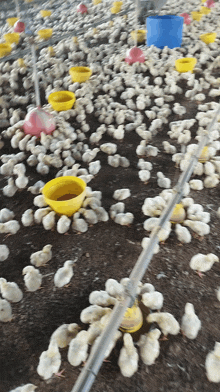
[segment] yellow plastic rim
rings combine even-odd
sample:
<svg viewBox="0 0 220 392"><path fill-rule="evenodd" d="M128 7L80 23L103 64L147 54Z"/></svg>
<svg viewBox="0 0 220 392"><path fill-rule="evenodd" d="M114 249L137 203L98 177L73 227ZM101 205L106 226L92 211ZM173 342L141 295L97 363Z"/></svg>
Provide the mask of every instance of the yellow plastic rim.
<svg viewBox="0 0 220 392"><path fill-rule="evenodd" d="M40 38L45 40L50 38L52 36L53 30L52 28L48 29L43 29L38 31L37 33Z"/></svg>
<svg viewBox="0 0 220 392"><path fill-rule="evenodd" d="M92 74L92 70L88 67L78 66L79 67L74 67L70 68L69 73L71 76L73 82L76 82L80 83L84 82L88 80Z"/></svg>
<svg viewBox="0 0 220 392"><path fill-rule="evenodd" d="M59 177L54 179L50 181L43 187L42 192L46 203L57 213L61 215L65 215L69 216L73 215L77 211L78 211L81 206L86 195L86 183L80 178L72 176L65 176L63 177ZM57 200L62 198L64 200Z"/></svg>
<svg viewBox="0 0 220 392"><path fill-rule="evenodd" d="M211 9L207 7L201 7L200 10L201 13L205 15L208 15L211 11Z"/></svg>
<svg viewBox="0 0 220 392"><path fill-rule="evenodd" d="M6 33L8 34L4 34L4 38L7 43L11 44L13 43L18 44L20 39L20 34L18 33Z"/></svg>
<svg viewBox="0 0 220 392"><path fill-rule="evenodd" d="M185 58L177 59L175 62L175 66L176 70L180 73L188 72L190 71L192 72L197 62L197 59L192 57L193 58L188 57Z"/></svg>
<svg viewBox="0 0 220 392"><path fill-rule="evenodd" d="M204 163L208 161L209 157L209 155L208 146L205 146L202 151L198 160L200 163Z"/></svg>
<svg viewBox="0 0 220 392"><path fill-rule="evenodd" d="M11 52L12 48L10 44L8 43L1 43L0 46L0 58L5 56L9 54Z"/></svg>
<svg viewBox="0 0 220 392"><path fill-rule="evenodd" d="M184 208L182 204L180 203L175 205L174 209L170 218L171 223L175 224L183 222L186 216L186 213Z"/></svg>
<svg viewBox="0 0 220 392"><path fill-rule="evenodd" d="M51 16L51 13L53 13L49 10L40 10L40 13L42 17L47 17Z"/></svg>
<svg viewBox="0 0 220 392"><path fill-rule="evenodd" d="M204 43L209 44L214 42L216 38L217 34L218 33L212 32L214 33L208 33L200 35L200 38Z"/></svg>
<svg viewBox="0 0 220 392"><path fill-rule="evenodd" d="M17 17L11 17L13 18L9 18L8 17L7 22L10 27L13 27L15 23L19 20Z"/></svg>
<svg viewBox="0 0 220 392"><path fill-rule="evenodd" d="M142 327L143 323L143 316L141 311L135 302L135 304L130 308L128 308L125 314L119 329L123 332L133 333L137 331Z"/></svg>
<svg viewBox="0 0 220 392"><path fill-rule="evenodd" d="M63 111L70 110L72 107L76 99L75 96L75 94L69 91L60 91L52 93L51 93L48 98L48 102L50 103L54 110L59 111Z"/></svg>
<svg viewBox="0 0 220 392"><path fill-rule="evenodd" d="M137 42L141 43L141 42L145 41L146 37L146 30L137 30ZM134 41L136 38L136 30L135 30L131 32L131 36L133 39Z"/></svg>
<svg viewBox="0 0 220 392"><path fill-rule="evenodd" d="M200 21L204 14L201 12L192 11L191 14L191 15L193 19L193 20Z"/></svg>

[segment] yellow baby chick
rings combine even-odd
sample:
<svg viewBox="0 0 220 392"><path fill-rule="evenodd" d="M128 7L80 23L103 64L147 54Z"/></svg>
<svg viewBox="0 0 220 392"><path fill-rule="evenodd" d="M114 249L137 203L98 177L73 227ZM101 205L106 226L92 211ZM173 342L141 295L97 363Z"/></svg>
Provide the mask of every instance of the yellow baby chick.
<svg viewBox="0 0 220 392"><path fill-rule="evenodd" d="M138 346L140 347L140 353L142 360L145 364L149 366L153 364L158 356L159 356L160 348L158 340L162 332L158 329L154 329L149 332L149 333L142 335L141 336L138 342Z"/></svg>
<svg viewBox="0 0 220 392"><path fill-rule="evenodd" d="M28 291L34 292L40 288L42 281L42 274L40 274L39 270L38 270L31 266L27 266L23 269L22 274L25 275L24 278L25 285Z"/></svg>
<svg viewBox="0 0 220 392"><path fill-rule="evenodd" d="M89 323L92 323L101 319L106 314L111 312L111 309L106 307L102 307L97 305L92 305L84 309L83 310L80 315L80 321L86 324Z"/></svg>
<svg viewBox="0 0 220 392"><path fill-rule="evenodd" d="M75 338L80 329L79 325L75 323L71 323L73 324L64 324L60 326L55 330L51 336L50 341L55 340L59 348L63 348L67 347L72 339Z"/></svg>
<svg viewBox="0 0 220 392"><path fill-rule="evenodd" d="M88 338L89 336L88 331L83 331L79 332L75 338L71 340L69 347L68 354L68 359L69 363L73 366L79 366L82 362L86 361L88 354Z"/></svg>
<svg viewBox="0 0 220 392"><path fill-rule="evenodd" d="M151 323L156 322L159 326L162 331L162 333L166 336L169 334L176 335L179 333L180 329L179 323L177 321L172 314L171 314L167 312L155 312L157 313L152 313L148 315L147 320L147 322Z"/></svg>
<svg viewBox="0 0 220 392"><path fill-rule="evenodd" d="M30 259L31 264L35 265L36 267L40 267L45 265L50 259L51 261L52 255L52 250L51 252L52 245L48 244L49 245L44 246L42 250L31 254Z"/></svg>
<svg viewBox="0 0 220 392"><path fill-rule="evenodd" d="M43 225L45 230L50 230L54 228L56 222L55 221L56 213L53 211L52 211L47 214L47 215L43 217L42 222Z"/></svg>
<svg viewBox="0 0 220 392"><path fill-rule="evenodd" d="M146 307L147 307L153 310L159 310L162 308L163 304L163 296L160 292L155 291L148 293L144 293L142 296L142 301Z"/></svg>
<svg viewBox="0 0 220 392"><path fill-rule="evenodd" d="M15 302L14 303L21 301L23 297L23 293L15 282L7 282L6 279L2 278L0 278L0 289L2 296L2 297L11 302Z"/></svg>
<svg viewBox="0 0 220 392"><path fill-rule="evenodd" d="M182 331L185 336L190 339L194 339L197 337L198 333L201 328L201 322L197 315L195 313L193 304L189 303L186 303L185 308L185 313L183 317L182 316L181 329Z"/></svg>
<svg viewBox="0 0 220 392"><path fill-rule="evenodd" d="M68 231L71 224L71 220L65 215L62 215L59 219L57 223L57 229L58 233L63 234L67 232Z"/></svg>
<svg viewBox="0 0 220 392"><path fill-rule="evenodd" d="M61 363L61 356L59 351L58 346L55 340L52 340L50 343L47 351L45 351L40 355L39 362L37 369L37 373L43 378L46 380L52 377L53 374L57 373L60 367Z"/></svg>
<svg viewBox="0 0 220 392"><path fill-rule="evenodd" d="M121 372L124 377L130 377L137 371L138 367L138 354L137 350L134 346L133 340L130 334L129 333L125 333L123 338L124 342L124 345L120 351L119 359L118 360L118 364L120 368Z"/></svg>
<svg viewBox="0 0 220 392"><path fill-rule="evenodd" d="M12 317L12 309L10 303L5 299L0 299L0 322L6 322L11 321Z"/></svg>
<svg viewBox="0 0 220 392"><path fill-rule="evenodd" d="M116 298L115 298L111 296L105 291L99 290L101 291L94 291L90 293L89 300L90 304L94 305L103 306L108 306L115 305L116 301L117 301Z"/></svg>
<svg viewBox="0 0 220 392"><path fill-rule="evenodd" d="M207 355L205 363L205 366L208 380L211 382L219 383L220 381L220 344L219 342L215 342L214 350Z"/></svg>
<svg viewBox="0 0 220 392"><path fill-rule="evenodd" d="M206 272L210 270L215 262L219 262L219 258L215 255L212 253L206 255L199 253L198 253L191 258L190 262L190 266L193 270L198 271L200 276L202 276L201 272Z"/></svg>
<svg viewBox="0 0 220 392"><path fill-rule="evenodd" d="M73 275L74 275L72 266L76 262L72 260L67 260L62 267L58 269L54 276L54 283L56 287L60 288L68 284L70 281Z"/></svg>
<svg viewBox="0 0 220 392"><path fill-rule="evenodd" d="M12 390L9 392L34 392L34 390L38 387L34 385L29 383L30 384L23 385Z"/></svg>

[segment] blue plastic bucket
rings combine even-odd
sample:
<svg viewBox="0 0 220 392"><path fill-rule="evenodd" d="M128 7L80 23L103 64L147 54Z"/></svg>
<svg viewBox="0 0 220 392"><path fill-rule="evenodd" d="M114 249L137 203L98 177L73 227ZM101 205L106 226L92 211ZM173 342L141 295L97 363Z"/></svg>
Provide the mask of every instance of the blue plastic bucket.
<svg viewBox="0 0 220 392"><path fill-rule="evenodd" d="M150 16L146 18L147 35L146 42L147 46L153 45L157 47L163 49L166 45L171 49L176 47L180 47L182 42L182 35L184 19L183 17L171 15L165 15L161 16Z"/></svg>

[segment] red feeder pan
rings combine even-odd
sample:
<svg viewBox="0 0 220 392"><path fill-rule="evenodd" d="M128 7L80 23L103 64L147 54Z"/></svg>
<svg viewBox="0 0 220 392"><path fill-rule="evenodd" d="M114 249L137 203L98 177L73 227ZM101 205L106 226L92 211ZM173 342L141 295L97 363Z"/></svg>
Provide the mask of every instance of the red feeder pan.
<svg viewBox="0 0 220 392"><path fill-rule="evenodd" d="M82 13L80 14L87 13L87 7L82 3L80 3L77 7L77 12Z"/></svg>
<svg viewBox="0 0 220 392"><path fill-rule="evenodd" d="M191 18L189 14L187 13L182 13L180 16L184 18L184 23L187 24L187 25L191 23Z"/></svg>
<svg viewBox="0 0 220 392"><path fill-rule="evenodd" d="M54 117L50 114L45 111L42 108L38 107L32 110L26 115L25 120L23 127L25 134L31 134L29 135L40 137L41 132L43 132L46 134L50 134L55 130L56 126Z"/></svg>
<svg viewBox="0 0 220 392"><path fill-rule="evenodd" d="M18 20L14 25L14 32L21 33L25 31L25 26L24 22L23 22L20 20Z"/></svg>
<svg viewBox="0 0 220 392"><path fill-rule="evenodd" d="M204 5L204 6L208 8L212 8L215 7L215 2L212 0L207 0Z"/></svg>
<svg viewBox="0 0 220 392"><path fill-rule="evenodd" d="M143 63L145 62L145 56L142 50L136 47L134 47L128 51L126 56L125 61L130 65L136 62Z"/></svg>

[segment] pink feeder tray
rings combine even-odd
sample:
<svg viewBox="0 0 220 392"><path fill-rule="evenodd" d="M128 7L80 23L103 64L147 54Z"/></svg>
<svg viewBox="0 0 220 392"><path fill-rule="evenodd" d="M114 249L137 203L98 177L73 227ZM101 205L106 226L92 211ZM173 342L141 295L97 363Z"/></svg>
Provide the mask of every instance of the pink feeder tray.
<svg viewBox="0 0 220 392"><path fill-rule="evenodd" d="M38 107L32 110L26 115L25 120L23 127L25 134L31 134L29 135L40 137L41 132L43 132L46 134L50 134L55 130L56 126L55 120L53 116L42 109L42 108Z"/></svg>
<svg viewBox="0 0 220 392"><path fill-rule="evenodd" d="M184 18L184 23L188 25L189 24L190 24L192 20L189 14L187 13L182 13L180 16Z"/></svg>
<svg viewBox="0 0 220 392"><path fill-rule="evenodd" d="M14 25L14 32L19 33L21 33L25 31L25 26L24 22L23 22L20 20L18 20Z"/></svg>
<svg viewBox="0 0 220 392"><path fill-rule="evenodd" d="M204 5L204 6L208 8L212 8L215 7L215 2L212 0L207 0Z"/></svg>
<svg viewBox="0 0 220 392"><path fill-rule="evenodd" d="M77 7L77 12L82 13L80 14L87 13L87 7L82 3L80 3Z"/></svg>
<svg viewBox="0 0 220 392"><path fill-rule="evenodd" d="M145 56L142 50L136 47L134 47L128 51L126 56L125 61L130 65L136 62L143 63L145 62Z"/></svg>

